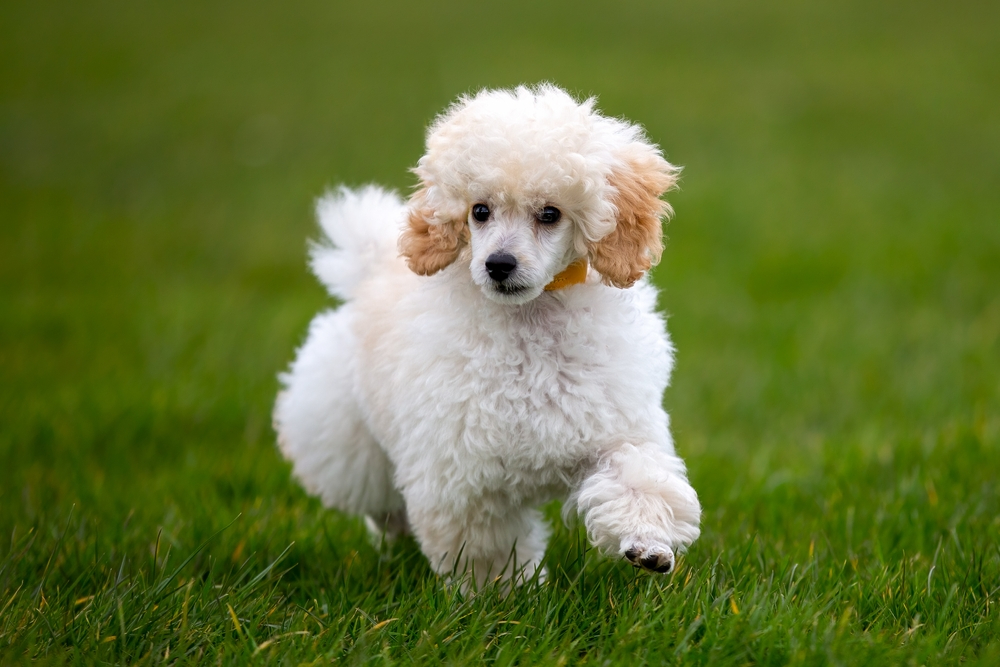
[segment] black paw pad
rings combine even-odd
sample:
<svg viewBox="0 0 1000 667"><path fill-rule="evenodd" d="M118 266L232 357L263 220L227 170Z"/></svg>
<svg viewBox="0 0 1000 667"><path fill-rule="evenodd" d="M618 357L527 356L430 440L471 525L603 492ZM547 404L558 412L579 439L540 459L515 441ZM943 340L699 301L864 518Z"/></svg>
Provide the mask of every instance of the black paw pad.
<svg viewBox="0 0 1000 667"><path fill-rule="evenodd" d="M638 552L634 549L629 549L625 551L624 556L631 562L635 563L638 556Z"/></svg>
<svg viewBox="0 0 1000 667"><path fill-rule="evenodd" d="M645 569L655 570L659 564L659 557L656 555L650 555L645 557L641 559L641 564Z"/></svg>
<svg viewBox="0 0 1000 667"><path fill-rule="evenodd" d="M666 574L671 572L673 568L673 561L669 561L662 566L654 568L654 572Z"/></svg>

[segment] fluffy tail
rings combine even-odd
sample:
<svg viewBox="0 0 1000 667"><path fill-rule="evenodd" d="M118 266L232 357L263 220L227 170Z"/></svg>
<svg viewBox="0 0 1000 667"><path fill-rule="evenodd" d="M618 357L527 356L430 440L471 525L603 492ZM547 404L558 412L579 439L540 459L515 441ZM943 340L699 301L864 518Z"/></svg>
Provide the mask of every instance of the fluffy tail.
<svg viewBox="0 0 1000 667"><path fill-rule="evenodd" d="M316 209L318 220L326 238L312 245L310 251L312 270L333 296L347 301L353 297L357 287L367 275L371 275L373 267L398 256L397 241L405 216L405 205L397 194L370 184L355 191L343 186L319 198Z"/></svg>

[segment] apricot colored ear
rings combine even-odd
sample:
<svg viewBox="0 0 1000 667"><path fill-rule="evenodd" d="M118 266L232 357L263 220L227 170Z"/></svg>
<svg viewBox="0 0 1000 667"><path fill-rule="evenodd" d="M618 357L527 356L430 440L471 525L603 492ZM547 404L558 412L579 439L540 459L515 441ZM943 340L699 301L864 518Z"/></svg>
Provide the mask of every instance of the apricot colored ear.
<svg viewBox="0 0 1000 667"><path fill-rule="evenodd" d="M613 171L607 180L615 191L611 200L617 211L615 230L589 246L591 265L603 276L603 283L621 288L631 287L653 265L658 262L662 253L662 218L672 213L670 206L659 198L676 184L678 169L664 160L656 150L638 151L624 159L621 167Z"/></svg>
<svg viewBox="0 0 1000 667"><path fill-rule="evenodd" d="M424 185L410 198L407 225L399 238L399 249L402 256L406 258L408 268L420 275L432 275L452 263L457 257L462 246L469 239L465 220L438 219L437 213L428 202L429 187Z"/></svg>

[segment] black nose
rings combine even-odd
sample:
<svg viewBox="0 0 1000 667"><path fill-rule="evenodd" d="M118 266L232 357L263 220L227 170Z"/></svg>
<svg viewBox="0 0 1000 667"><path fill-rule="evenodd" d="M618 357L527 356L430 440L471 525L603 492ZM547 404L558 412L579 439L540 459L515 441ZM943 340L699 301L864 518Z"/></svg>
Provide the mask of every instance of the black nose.
<svg viewBox="0 0 1000 667"><path fill-rule="evenodd" d="M504 282L517 266L517 262L514 256L504 253L492 253L484 263L491 279L499 283Z"/></svg>

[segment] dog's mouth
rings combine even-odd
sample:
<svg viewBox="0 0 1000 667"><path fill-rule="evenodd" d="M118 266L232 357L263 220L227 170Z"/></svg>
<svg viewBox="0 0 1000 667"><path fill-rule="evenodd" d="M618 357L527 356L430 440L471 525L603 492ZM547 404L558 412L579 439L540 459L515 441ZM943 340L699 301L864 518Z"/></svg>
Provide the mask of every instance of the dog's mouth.
<svg viewBox="0 0 1000 667"><path fill-rule="evenodd" d="M501 304L512 305L519 305L528 302L538 295L538 290L529 285L514 283L509 284L505 281L504 283L500 283L492 282L484 291L486 296L490 299Z"/></svg>
<svg viewBox="0 0 1000 667"><path fill-rule="evenodd" d="M500 283L494 284L494 289L499 292L506 295L517 295L523 293L529 289L528 286L524 285Z"/></svg>

